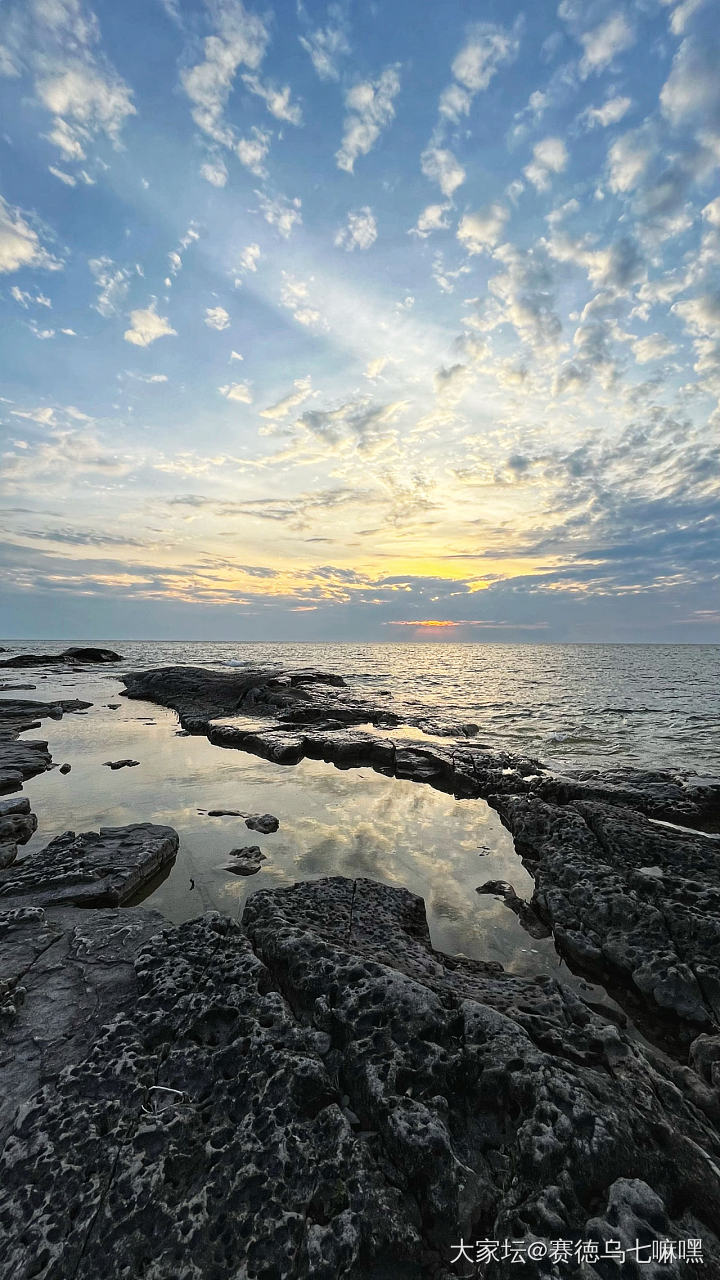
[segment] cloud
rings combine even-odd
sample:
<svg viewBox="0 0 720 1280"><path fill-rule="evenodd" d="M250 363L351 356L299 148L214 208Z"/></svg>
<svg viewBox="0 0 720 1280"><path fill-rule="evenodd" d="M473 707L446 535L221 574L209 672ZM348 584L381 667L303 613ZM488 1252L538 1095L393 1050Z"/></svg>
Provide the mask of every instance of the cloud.
<svg viewBox="0 0 720 1280"><path fill-rule="evenodd" d="M544 191L550 188L552 175L563 172L567 166L569 157L564 141L558 137L547 137L536 144L533 149L533 157L531 163L523 169L525 175L538 191Z"/></svg>
<svg viewBox="0 0 720 1280"><path fill-rule="evenodd" d="M253 399L249 384L246 382L239 382L225 385L219 388L219 392L227 399L231 401L251 404Z"/></svg>
<svg viewBox="0 0 720 1280"><path fill-rule="evenodd" d="M274 420L285 417L293 409L304 402L307 398L313 394L310 376L295 380L293 390L274 404L260 411L260 416L267 419Z"/></svg>
<svg viewBox="0 0 720 1280"><path fill-rule="evenodd" d="M618 193L624 193L632 190L638 185L646 173L655 152L655 144L646 129L628 131L613 142L608 151L609 184L612 191Z"/></svg>
<svg viewBox="0 0 720 1280"><path fill-rule="evenodd" d="M433 204L426 206L419 216L416 225L408 232L426 239L434 230L448 230L450 225L447 214L451 207L449 203L443 204Z"/></svg>
<svg viewBox="0 0 720 1280"><path fill-rule="evenodd" d="M720 56L720 43L716 28L714 34L711 28L705 37L693 35L683 40L674 58L669 76L661 90L660 101L662 111L672 124L677 125L689 120L695 120L717 127L720 123L720 79L718 75L718 60Z"/></svg>
<svg viewBox="0 0 720 1280"><path fill-rule="evenodd" d="M32 294L28 291L21 290L18 286L14 285L10 291L11 295L15 301L19 303L24 309L28 309L31 304L43 306L47 308L52 308L51 300L43 294Z"/></svg>
<svg viewBox="0 0 720 1280"><path fill-rule="evenodd" d="M241 163L253 173L260 177L265 176L264 161L268 153L271 139L271 135L253 126L250 132L250 136L239 138L235 144L235 152Z"/></svg>
<svg viewBox="0 0 720 1280"><path fill-rule="evenodd" d="M260 191L255 191L264 218L270 225L275 227L284 238L289 238L294 227L302 223L301 207L302 201L297 197L290 200L282 195L273 198Z"/></svg>
<svg viewBox="0 0 720 1280"><path fill-rule="evenodd" d="M219 158L205 162L200 169L200 174L207 182L216 187L220 188L225 186L228 178L228 171L223 161Z"/></svg>
<svg viewBox="0 0 720 1280"><path fill-rule="evenodd" d="M116 144L126 117L136 114L130 88L118 77L84 62L75 65L69 65L39 79L36 88L41 102L55 117L49 138L68 159L84 158L88 140L103 131Z"/></svg>
<svg viewBox="0 0 720 1280"><path fill-rule="evenodd" d="M350 47L346 33L344 16L340 5L331 4L328 8L328 24L323 28L319 28L299 38L301 45L309 55L315 70L321 80L339 80L339 62L342 57L350 53Z"/></svg>
<svg viewBox="0 0 720 1280"><path fill-rule="evenodd" d="M238 270L249 272L255 272L261 256L260 246L256 243L252 243L244 248L240 254Z"/></svg>
<svg viewBox="0 0 720 1280"><path fill-rule="evenodd" d="M466 172L453 153L447 149L431 146L424 151L421 157L422 173L432 181L437 183L445 196L449 199L458 187L465 181Z"/></svg>
<svg viewBox="0 0 720 1280"><path fill-rule="evenodd" d="M292 313L295 320L304 327L318 332L328 330L328 323L318 309L310 304L309 283L293 277L283 270L282 277L283 283L280 297L281 305Z"/></svg>
<svg viewBox="0 0 720 1280"><path fill-rule="evenodd" d="M90 259L88 265L94 277L99 290L98 299L94 306L100 314L107 317L117 314L127 294L132 273L127 268L120 268L107 256L96 259Z"/></svg>
<svg viewBox="0 0 720 1280"><path fill-rule="evenodd" d="M519 29L516 25L512 32L491 23L478 23L472 28L469 39L457 55L452 65L452 71L455 78L461 85L473 94L486 89L501 66L514 60L519 50Z"/></svg>
<svg viewBox="0 0 720 1280"><path fill-rule="evenodd" d="M631 342L632 348L637 363L644 364L672 354L677 351L677 347L664 335L659 333L655 333Z"/></svg>
<svg viewBox="0 0 720 1280"><path fill-rule="evenodd" d="M475 212L464 215L460 221L457 231L457 238L470 254L479 254L496 245L502 233L509 214L507 209L497 202Z"/></svg>
<svg viewBox="0 0 720 1280"><path fill-rule="evenodd" d="M369 153L382 132L393 120L395 113L394 101L400 89L400 81L397 67L387 67L377 79L363 81L348 89L345 95L345 104L348 112L344 124L342 144L336 155L337 166L341 169L352 174L357 157Z"/></svg>
<svg viewBox="0 0 720 1280"><path fill-rule="evenodd" d="M42 244L37 232L27 219L32 216L18 208L10 206L0 195L0 273L10 273L26 267L43 268L50 270L58 270L63 265L53 257Z"/></svg>
<svg viewBox="0 0 720 1280"><path fill-rule="evenodd" d="M233 128L224 121L224 111L239 66L244 65L254 72L261 65L269 39L268 28L260 17L247 11L240 0L216 0L211 9L215 22L215 32L204 40L204 60L180 73L182 85L192 104L192 116L199 128L216 142L232 147L235 141Z"/></svg>
<svg viewBox="0 0 720 1280"><path fill-rule="evenodd" d="M172 328L167 318L157 315L156 304L154 300L149 307L144 309L137 309L130 312L131 328L125 331L124 339L128 342L141 347L146 347L161 337L166 336L176 335L177 331Z"/></svg>
<svg viewBox="0 0 720 1280"><path fill-rule="evenodd" d="M348 213L346 225L338 230L334 240L335 246L351 252L356 248L363 250L368 250L377 238L377 226L375 218L370 208L366 206L356 211Z"/></svg>
<svg viewBox="0 0 720 1280"><path fill-rule="evenodd" d="M618 123L623 119L632 105L632 99L628 97L618 96L607 100L602 106L595 108L589 107L581 113L579 120L580 124L584 124L589 128L599 126L604 128Z"/></svg>
<svg viewBox="0 0 720 1280"><path fill-rule="evenodd" d="M205 325L218 331L222 331L229 327L230 323L230 319L229 314L225 308L219 306L212 308L206 308L204 315L204 321Z"/></svg>
<svg viewBox="0 0 720 1280"><path fill-rule="evenodd" d="M298 126L302 125L302 112L299 105L291 103L291 89L287 85L282 88L278 88L270 84L263 84L257 75L249 74L244 74L242 78L245 85L253 94L260 97L265 103L268 111L277 119Z"/></svg>
<svg viewBox="0 0 720 1280"><path fill-rule="evenodd" d="M585 52L580 64L581 75L586 76L592 73L604 70L618 54L631 47L635 41L635 32L622 11L617 11L598 26L581 34L579 38Z"/></svg>

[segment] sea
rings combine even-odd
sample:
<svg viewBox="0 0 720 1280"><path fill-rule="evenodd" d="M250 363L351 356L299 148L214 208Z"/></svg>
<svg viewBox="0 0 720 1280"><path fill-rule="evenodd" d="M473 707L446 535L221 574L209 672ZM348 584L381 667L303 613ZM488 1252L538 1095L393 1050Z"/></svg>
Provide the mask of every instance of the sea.
<svg viewBox="0 0 720 1280"><path fill-rule="evenodd" d="M566 968L550 939L531 939L502 898L476 892L488 880L508 880L521 898L530 899L534 886L497 814L482 800L455 799L426 785L389 778L369 768L343 770L316 760L287 767L212 745L203 737L179 735L177 717L167 709L123 698L121 676L127 670L178 664L241 670L253 666L283 669L314 668L343 675L350 687L402 715L475 723L478 744L533 756L556 770L629 766L694 771L703 776L720 776L720 645L672 645L445 643L238 643L117 641L0 641L9 652L55 653L71 644L103 644L123 655L118 665L69 670L42 667L0 670L0 698L80 698L92 704L85 711L46 721L27 736L48 741L55 765L72 765L64 776L57 767L25 783L39 829L19 855L26 858L64 830L85 831L142 821L169 824L180 833L179 855L168 873L144 889L137 903L176 923L213 909L239 917L250 893L332 875L363 876L410 889L424 898L433 946L443 951L501 963L516 974L559 976L589 993L596 989ZM278 816L279 831L263 836L246 828L243 817L210 818L207 811L223 808ZM238 876L231 850L257 844L266 856L258 875ZM104 762L125 757L139 764L112 772Z"/></svg>

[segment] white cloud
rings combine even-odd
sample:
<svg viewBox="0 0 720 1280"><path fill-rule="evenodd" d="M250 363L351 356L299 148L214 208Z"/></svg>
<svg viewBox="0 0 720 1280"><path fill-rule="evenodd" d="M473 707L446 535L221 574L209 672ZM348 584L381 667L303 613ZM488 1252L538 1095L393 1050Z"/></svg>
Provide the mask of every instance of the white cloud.
<svg viewBox="0 0 720 1280"><path fill-rule="evenodd" d="M49 172L64 184L73 188L77 183L77 179L73 176L58 168L50 164L48 167Z"/></svg>
<svg viewBox="0 0 720 1280"><path fill-rule="evenodd" d="M0 44L0 76L8 78L13 78L18 77L21 73L21 69L12 52L7 46Z"/></svg>
<svg viewBox="0 0 720 1280"><path fill-rule="evenodd" d="M389 357L385 356L380 356L368 363L364 371L364 376L371 380L375 380L379 378L389 362Z"/></svg>
<svg viewBox="0 0 720 1280"><path fill-rule="evenodd" d="M329 5L328 16L330 20L325 28L319 28L305 36L300 37L300 43L309 55L316 73L323 80L339 80L338 62L343 55L349 54L350 48L345 30L343 14L339 5Z"/></svg>
<svg viewBox="0 0 720 1280"><path fill-rule="evenodd" d="M499 68L515 58L519 49L519 36L517 27L511 32L491 23L481 23L473 27L469 40L457 55L452 65L452 71L456 80L473 94L486 89Z"/></svg>
<svg viewBox="0 0 720 1280"><path fill-rule="evenodd" d="M206 161L200 168L200 174L207 182L216 187L220 188L225 186L228 178L228 172L224 163L220 158Z"/></svg>
<svg viewBox="0 0 720 1280"><path fill-rule="evenodd" d="M642 364L670 355L676 351L677 347L668 340L666 336L659 333L654 333L643 338L639 338L632 342L631 347L637 363Z"/></svg>
<svg viewBox="0 0 720 1280"><path fill-rule="evenodd" d="M250 136L239 138L235 144L235 152L242 164L257 176L261 177L265 176L264 161L268 153L271 139L271 134L254 127L250 130Z"/></svg>
<svg viewBox="0 0 720 1280"><path fill-rule="evenodd" d="M125 331L124 336L125 340L137 346L146 347L163 336L175 335L177 331L172 328L167 318L157 315L156 304L154 300L149 307L144 309L137 309L130 312L131 328Z"/></svg>
<svg viewBox="0 0 720 1280"><path fill-rule="evenodd" d="M50 299L42 294L33 295L28 291L23 291L16 285L11 288L10 292L13 299L26 309L32 304L51 308L52 304Z"/></svg>
<svg viewBox="0 0 720 1280"><path fill-rule="evenodd" d="M448 198L452 197L455 190L465 181L466 173L452 152L446 149L431 146L424 151L421 157L422 173L432 181L437 183L444 195Z"/></svg>
<svg viewBox="0 0 720 1280"><path fill-rule="evenodd" d="M463 216L457 230L457 238L470 254L479 254L496 245L502 233L509 214L505 207L497 203L493 203L480 210Z"/></svg>
<svg viewBox="0 0 720 1280"><path fill-rule="evenodd" d="M218 331L222 331L229 327L230 323L229 313L221 305L213 308L206 308L204 316L204 321L205 325Z"/></svg>
<svg viewBox="0 0 720 1280"><path fill-rule="evenodd" d="M580 64L581 75L587 76L592 73L601 71L610 64L617 55L632 46L635 41L635 32L622 12L617 11L598 26L589 31L582 33L579 38L584 50L584 55Z"/></svg>
<svg viewBox="0 0 720 1280"><path fill-rule="evenodd" d="M710 223L711 226L720 228L720 195L702 209L703 219Z"/></svg>
<svg viewBox="0 0 720 1280"><path fill-rule="evenodd" d="M304 378L295 380L292 391L275 403L260 412L260 416L267 419L274 420L284 417L292 410L304 402L313 393L310 375Z"/></svg>
<svg viewBox="0 0 720 1280"><path fill-rule="evenodd" d="M538 191L544 191L550 188L551 181L551 175L564 171L568 163L568 155L566 145L560 137L548 137L537 143L533 149L533 157L531 163L523 169L525 175Z"/></svg>
<svg viewBox="0 0 720 1280"><path fill-rule="evenodd" d="M670 74L660 93L660 100L663 113L675 125L690 119L716 125L720 124L720 77L718 73L718 47L716 42L692 36L683 40L673 62Z"/></svg>
<svg viewBox="0 0 720 1280"><path fill-rule="evenodd" d="M118 268L108 256L97 259L91 259L88 264L98 286L99 294L95 308L102 316L110 316L117 313L127 293L132 272L124 268Z"/></svg>
<svg viewBox="0 0 720 1280"><path fill-rule="evenodd" d="M263 84L257 75L245 74L242 78L244 83L249 90L264 101L269 112L277 119L298 126L302 124L302 112L300 107L296 104L291 103L291 89L287 85L282 88L278 88L270 84Z"/></svg>
<svg viewBox="0 0 720 1280"><path fill-rule="evenodd" d="M269 39L269 31L260 17L247 11L240 0L217 0L212 9L217 31L204 40L204 60L181 73L181 82L193 105L192 114L196 124L215 141L231 147L234 143L234 130L224 121L223 114L239 66L244 65L254 72L262 62Z"/></svg>
<svg viewBox="0 0 720 1280"><path fill-rule="evenodd" d="M390 124L395 115L394 100L401 88L397 67L387 67L376 80L368 80L354 85L345 93L345 102L348 112L345 119L342 144L336 155L338 167L352 174L357 156L368 154L380 135L381 131Z"/></svg>
<svg viewBox="0 0 720 1280"><path fill-rule="evenodd" d="M294 227L302 223L301 206L301 200L297 197L290 200L283 196L272 198L259 191L255 191L262 212L265 219L270 225L275 227L284 238L289 238Z"/></svg>
<svg viewBox="0 0 720 1280"><path fill-rule="evenodd" d="M309 283L291 276L284 270L282 274L283 282L280 300L282 306L291 312L295 320L305 327L318 332L328 330L328 325L318 308L311 304L309 289Z"/></svg>
<svg viewBox="0 0 720 1280"><path fill-rule="evenodd" d="M377 237L377 226L375 218L370 208L366 206L356 211L352 211L348 213L346 225L338 230L334 242L335 246L350 251L356 249L367 250L373 244Z"/></svg>
<svg viewBox="0 0 720 1280"><path fill-rule="evenodd" d="M434 230L448 230L450 225L446 215L451 207L450 203L444 204L433 204L426 206L419 216L415 227L410 229L409 234L414 234L422 238L427 238Z"/></svg>
<svg viewBox="0 0 720 1280"><path fill-rule="evenodd" d="M628 192L636 187L645 174L654 153L654 146L644 131L633 130L616 139L609 148L608 155L609 184L612 191L619 193Z"/></svg>
<svg viewBox="0 0 720 1280"><path fill-rule="evenodd" d="M43 246L37 233L27 220L28 215L19 209L12 207L0 195L0 273L12 272L24 267L40 267L52 270L60 269L62 264L53 258Z"/></svg>
<svg viewBox="0 0 720 1280"><path fill-rule="evenodd" d="M219 392L227 399L235 402L252 403L252 394L248 382L239 382L225 385L219 388Z"/></svg>
<svg viewBox="0 0 720 1280"><path fill-rule="evenodd" d="M244 359L243 355L239 353L232 349L230 356L230 361L234 361L236 360L241 361Z"/></svg>
<svg viewBox="0 0 720 1280"><path fill-rule="evenodd" d="M580 122L591 128L597 125L604 128L618 123L622 120L632 105L632 99L628 97L617 96L608 100L598 108L589 107L579 116Z"/></svg>
<svg viewBox="0 0 720 1280"><path fill-rule="evenodd" d="M36 86L39 99L55 118L50 138L68 158L84 158L86 144L94 135L103 132L116 144L126 117L136 114L130 89L117 75L86 60L67 64L40 78Z"/></svg>
<svg viewBox="0 0 720 1280"><path fill-rule="evenodd" d="M257 265L261 255L260 246L256 243L251 243L241 252L239 260L239 269L244 271L255 272L257 269Z"/></svg>

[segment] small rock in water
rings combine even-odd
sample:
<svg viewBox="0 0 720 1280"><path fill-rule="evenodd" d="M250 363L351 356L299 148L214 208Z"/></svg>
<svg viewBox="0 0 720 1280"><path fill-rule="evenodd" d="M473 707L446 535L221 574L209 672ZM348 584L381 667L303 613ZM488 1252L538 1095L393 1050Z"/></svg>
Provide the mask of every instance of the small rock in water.
<svg viewBox="0 0 720 1280"><path fill-rule="evenodd" d="M248 876L258 872L262 861L266 860L266 856L258 846L248 846L229 851L231 856L238 859L237 863L228 868L232 873Z"/></svg>
<svg viewBox="0 0 720 1280"><path fill-rule="evenodd" d="M139 761L127 758L116 761L111 761L103 762L105 766L113 770L116 770L125 767L134 767L139 765Z"/></svg>
<svg viewBox="0 0 720 1280"><path fill-rule="evenodd" d="M245 820L246 825L249 829L258 831L263 834L271 833L277 831L279 827L279 820L274 816L267 813L262 815L248 815Z"/></svg>
<svg viewBox="0 0 720 1280"><path fill-rule="evenodd" d="M65 763L60 766L59 771L62 775L68 774L71 770L71 766L69 763Z"/></svg>
<svg viewBox="0 0 720 1280"><path fill-rule="evenodd" d="M235 817L244 816L241 812L227 809L213 809L215 810L206 811L206 816L215 817L233 816ZM198 810L201 814L204 810Z"/></svg>
<svg viewBox="0 0 720 1280"><path fill-rule="evenodd" d="M107 709L111 709L114 710L119 708L120 704L106 704Z"/></svg>

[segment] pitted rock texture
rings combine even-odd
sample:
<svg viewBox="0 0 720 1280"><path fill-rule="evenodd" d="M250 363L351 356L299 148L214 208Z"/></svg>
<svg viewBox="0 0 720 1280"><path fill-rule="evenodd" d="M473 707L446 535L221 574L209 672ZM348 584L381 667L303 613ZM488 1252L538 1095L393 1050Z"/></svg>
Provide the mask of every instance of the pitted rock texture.
<svg viewBox="0 0 720 1280"><path fill-rule="evenodd" d="M563 955L601 977L618 979L649 1007L672 1014L696 1028L720 1025L720 839L673 828L614 805L579 800L562 806L548 804L534 796L497 797L494 805L512 833L516 848L536 879L532 905L552 926L556 944Z"/></svg>
<svg viewBox="0 0 720 1280"><path fill-rule="evenodd" d="M131 1009L137 1001L137 982L133 961L138 945L160 930L164 920L155 912L130 910L41 909L35 906L0 908L0 1123L0 1150L5 1143L16 1112L45 1080L54 1080L62 1069L85 1058L101 1027L121 1011Z"/></svg>
<svg viewBox="0 0 720 1280"><path fill-rule="evenodd" d="M25 903L34 905L118 906L127 901L174 859L178 848L178 835L171 827L140 823L118 828L101 828L99 832L74 833L67 832L53 840L45 847L0 873L0 907Z"/></svg>
<svg viewBox="0 0 720 1280"><path fill-rule="evenodd" d="M215 914L160 932L135 950L136 1001L112 1012L105 1025L53 1075L31 1081L0 1157L0 1274L43 1280L98 1280L109 1273L121 1280L224 1280L231 1276L271 1280L444 1280L473 1273L473 1267L449 1266L455 1241L488 1238L644 1239L702 1237L708 1278L720 1275L720 1151L716 1098L691 1069L692 1088L680 1089L669 1064L642 1051L557 984L533 984L432 951L421 901L409 893L366 881L335 878L254 895L245 906L245 927ZM613 1263L571 1264L559 1271L539 1262L522 1268L531 1280L562 1274L577 1280L617 1280ZM518 1274L508 1263L496 1263L484 1273L492 1280ZM545 999L545 1024L533 1023L532 1007ZM630 1263L622 1280L651 1273ZM679 1280L685 1270L669 1264L661 1275ZM542 1028L553 1021L557 1037L549 1044Z"/></svg>

